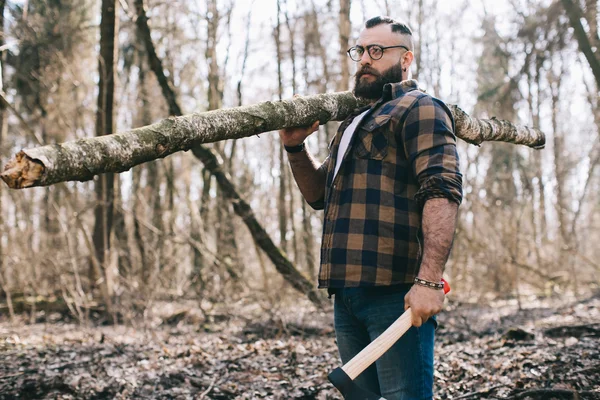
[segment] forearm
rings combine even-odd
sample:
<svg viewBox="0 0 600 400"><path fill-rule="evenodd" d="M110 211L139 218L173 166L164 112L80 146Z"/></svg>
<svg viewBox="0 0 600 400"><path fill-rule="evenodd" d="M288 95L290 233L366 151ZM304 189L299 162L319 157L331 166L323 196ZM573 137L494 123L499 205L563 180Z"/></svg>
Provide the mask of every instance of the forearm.
<svg viewBox="0 0 600 400"><path fill-rule="evenodd" d="M452 247L457 218L458 204L445 198L431 198L425 202L422 214L422 229L424 241L423 248L423 258L418 276L422 279L435 282L439 282L441 278Z"/></svg>
<svg viewBox="0 0 600 400"><path fill-rule="evenodd" d="M326 180L326 172L322 165L320 166L305 147L301 152L293 153L288 153L288 157L294 177L302 194L308 203L313 203L323 199Z"/></svg>

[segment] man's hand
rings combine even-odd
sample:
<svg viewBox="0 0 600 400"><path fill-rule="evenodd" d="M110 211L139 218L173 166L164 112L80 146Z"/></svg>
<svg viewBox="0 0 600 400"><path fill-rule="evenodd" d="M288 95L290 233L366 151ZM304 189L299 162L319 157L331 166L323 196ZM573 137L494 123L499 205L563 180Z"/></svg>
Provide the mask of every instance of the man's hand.
<svg viewBox="0 0 600 400"><path fill-rule="evenodd" d="M309 135L318 130L319 125L319 121L315 121L311 126L301 127L295 127L279 130L279 134L282 142L285 146L291 147L300 145Z"/></svg>
<svg viewBox="0 0 600 400"><path fill-rule="evenodd" d="M415 284L405 296L405 310L410 307L412 312L412 326L419 327L431 317L441 311L445 297L444 291L430 288Z"/></svg>

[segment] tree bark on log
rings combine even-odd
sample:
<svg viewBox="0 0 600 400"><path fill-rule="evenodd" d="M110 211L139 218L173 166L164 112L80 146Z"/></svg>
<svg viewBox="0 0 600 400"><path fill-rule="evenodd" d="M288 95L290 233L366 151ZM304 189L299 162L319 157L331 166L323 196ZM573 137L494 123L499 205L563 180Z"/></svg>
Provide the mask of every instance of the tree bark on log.
<svg viewBox="0 0 600 400"><path fill-rule="evenodd" d="M268 101L254 105L217 110L178 117L170 117L151 125L111 135L81 139L74 141L22 150L8 162L0 176L10 188L17 189L38 186L45 186L65 181L88 181L96 175L108 172L124 172L136 165L167 156L179 151L187 151L199 144L246 137L288 127L308 125L318 119L322 125L329 120L339 121L345 119L351 111L364 104L348 92L329 93L278 101ZM524 145L535 148L542 148L545 143L544 133L536 129L514 125L509 122L496 119L474 119L455 105L450 107L456 121L456 136L468 142L477 145L485 141L501 141Z"/></svg>

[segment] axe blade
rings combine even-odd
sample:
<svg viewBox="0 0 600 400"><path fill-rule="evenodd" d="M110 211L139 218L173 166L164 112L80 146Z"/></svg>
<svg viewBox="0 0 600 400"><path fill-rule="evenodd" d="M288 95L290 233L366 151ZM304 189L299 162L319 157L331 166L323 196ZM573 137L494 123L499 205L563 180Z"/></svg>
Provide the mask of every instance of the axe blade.
<svg viewBox="0 0 600 400"><path fill-rule="evenodd" d="M328 376L329 381L339 390L346 400L386 400L380 396L359 387L355 383L346 373L341 367L339 367L332 371Z"/></svg>

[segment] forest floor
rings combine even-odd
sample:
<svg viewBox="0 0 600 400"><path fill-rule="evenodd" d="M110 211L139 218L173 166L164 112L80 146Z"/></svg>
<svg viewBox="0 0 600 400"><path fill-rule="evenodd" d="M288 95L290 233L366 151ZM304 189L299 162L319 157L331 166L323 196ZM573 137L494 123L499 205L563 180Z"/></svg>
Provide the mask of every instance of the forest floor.
<svg viewBox="0 0 600 400"><path fill-rule="evenodd" d="M0 399L342 399L327 380L327 374L339 365L334 338L331 310L316 311L307 303L286 307L268 315L259 308L241 302L230 306L226 312L211 311L210 319L199 321L192 313L178 314L160 324L146 324L142 327L87 325L69 323L51 315L42 323L28 324L21 320L11 322L0 316ZM486 305L451 302L438 319L435 383L436 399L551 399L555 398L600 399L600 293L585 298L523 299L521 309L515 300L496 301Z"/></svg>

